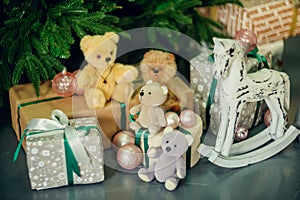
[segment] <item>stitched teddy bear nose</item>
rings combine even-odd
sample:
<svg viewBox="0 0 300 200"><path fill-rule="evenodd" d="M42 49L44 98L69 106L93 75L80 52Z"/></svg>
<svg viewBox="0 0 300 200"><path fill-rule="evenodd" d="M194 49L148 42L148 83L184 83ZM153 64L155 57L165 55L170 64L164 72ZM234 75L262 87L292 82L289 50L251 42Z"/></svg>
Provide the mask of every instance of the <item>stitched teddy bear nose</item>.
<svg viewBox="0 0 300 200"><path fill-rule="evenodd" d="M111 59L112 58L108 57L104 60L107 62L111 61Z"/></svg>
<svg viewBox="0 0 300 200"><path fill-rule="evenodd" d="M144 94L144 92L140 92L140 96L143 96Z"/></svg>
<svg viewBox="0 0 300 200"><path fill-rule="evenodd" d="M172 150L171 149L170 147L166 147L166 151L168 152Z"/></svg>

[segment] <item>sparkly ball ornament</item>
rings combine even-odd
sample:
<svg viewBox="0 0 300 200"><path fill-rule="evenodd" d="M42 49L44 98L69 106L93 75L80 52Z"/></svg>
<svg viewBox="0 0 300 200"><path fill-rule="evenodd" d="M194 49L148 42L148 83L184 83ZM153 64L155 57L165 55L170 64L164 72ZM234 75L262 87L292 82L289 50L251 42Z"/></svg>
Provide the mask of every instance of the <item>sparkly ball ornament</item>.
<svg viewBox="0 0 300 200"><path fill-rule="evenodd" d="M257 45L257 38L256 34L252 31L247 29L241 29L241 30L237 32L234 38L234 39L238 40L242 43L245 54L246 54L253 50Z"/></svg>
<svg viewBox="0 0 300 200"><path fill-rule="evenodd" d="M127 131L121 131L117 133L114 137L112 142L114 142L112 143L118 147L121 147L127 144L134 144L135 142L135 138L134 133Z"/></svg>
<svg viewBox="0 0 300 200"><path fill-rule="evenodd" d="M117 154L117 161L119 165L123 168L127 170L131 170L136 168L136 167L142 163L143 159L143 154L141 149L137 146L133 144L126 144L118 149Z"/></svg>
<svg viewBox="0 0 300 200"><path fill-rule="evenodd" d="M249 134L248 129L247 129L243 127L237 127L236 129L235 136L235 140L237 141L241 141L247 139Z"/></svg>
<svg viewBox="0 0 300 200"><path fill-rule="evenodd" d="M76 79L73 75L72 73L66 71L68 70L64 69L63 71L55 75L55 76L52 81L52 88L57 95L66 97L71 96L74 94L76 87Z"/></svg>
<svg viewBox="0 0 300 200"><path fill-rule="evenodd" d="M265 126L270 126L272 120L272 116L270 110L269 109L265 112L264 117L264 123L267 125Z"/></svg>
<svg viewBox="0 0 300 200"><path fill-rule="evenodd" d="M180 118L181 126L189 128L190 127L194 126L196 122L196 116L194 111L190 110L183 110L180 114Z"/></svg>
<svg viewBox="0 0 300 200"><path fill-rule="evenodd" d="M180 123L180 119L178 115L176 114L178 113L172 112L167 112L165 116L167 122L167 126L169 126L175 129L176 128L178 127Z"/></svg>
<svg viewBox="0 0 300 200"><path fill-rule="evenodd" d="M76 87L75 92L74 93L79 95L83 95L84 93L84 89L78 87L77 85L77 81L75 83ZM75 78L77 80L77 77L79 70L77 70L73 72L73 75Z"/></svg>

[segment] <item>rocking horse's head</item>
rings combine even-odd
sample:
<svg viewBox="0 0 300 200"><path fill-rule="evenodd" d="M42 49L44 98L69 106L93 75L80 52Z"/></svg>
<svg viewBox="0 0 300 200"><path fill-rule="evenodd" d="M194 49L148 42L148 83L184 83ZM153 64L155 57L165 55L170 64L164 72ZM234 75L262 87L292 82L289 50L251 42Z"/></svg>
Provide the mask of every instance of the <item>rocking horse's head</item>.
<svg viewBox="0 0 300 200"><path fill-rule="evenodd" d="M222 77L226 77L230 66L231 66L233 61L237 58L240 58L244 56L243 50L241 45L239 41L231 39L225 39L215 38L214 36L213 40L215 45L214 48L214 62L215 60L214 67L214 75L216 79L220 79Z"/></svg>

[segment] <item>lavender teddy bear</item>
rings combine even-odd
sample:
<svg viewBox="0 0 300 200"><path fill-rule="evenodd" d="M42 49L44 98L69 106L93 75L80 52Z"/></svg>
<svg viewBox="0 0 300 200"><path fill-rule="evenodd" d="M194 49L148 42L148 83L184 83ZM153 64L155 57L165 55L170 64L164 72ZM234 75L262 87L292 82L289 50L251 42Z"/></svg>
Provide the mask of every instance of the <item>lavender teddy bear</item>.
<svg viewBox="0 0 300 200"><path fill-rule="evenodd" d="M186 162L182 155L187 151L188 147L192 144L193 138L191 135L186 135L181 132L177 130L173 130L170 126L164 129L164 134L162 140L161 148L149 148L148 152L148 156L152 158L157 158L157 160L152 163L148 168L143 168L139 170L138 175L140 179L146 182L151 182L155 178L160 182L164 182L166 189L171 191L175 189L181 179L185 178L186 174Z"/></svg>

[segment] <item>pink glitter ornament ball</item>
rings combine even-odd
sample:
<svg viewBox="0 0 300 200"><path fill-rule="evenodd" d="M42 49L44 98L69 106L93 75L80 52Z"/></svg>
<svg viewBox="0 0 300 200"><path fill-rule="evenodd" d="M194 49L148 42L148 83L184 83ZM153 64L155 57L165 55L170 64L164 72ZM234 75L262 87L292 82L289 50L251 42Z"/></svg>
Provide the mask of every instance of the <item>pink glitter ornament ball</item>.
<svg viewBox="0 0 300 200"><path fill-rule="evenodd" d="M237 127L236 129L235 136L235 140L237 141L241 141L247 139L249 134L248 129L247 129L243 127Z"/></svg>
<svg viewBox="0 0 300 200"><path fill-rule="evenodd" d="M52 88L57 95L66 97L71 96L74 94L76 87L76 79L73 75L72 73L66 71L66 69L63 70L63 71L55 75L55 76L52 81Z"/></svg>
<svg viewBox="0 0 300 200"><path fill-rule="evenodd" d="M117 146L117 147L121 147L127 144L134 144L135 142L135 138L134 133L127 131L119 131L113 138L113 144Z"/></svg>
<svg viewBox="0 0 300 200"><path fill-rule="evenodd" d="M178 117L177 113L173 112L167 112L165 116L165 117L167 121L167 126L169 126L175 129L176 128L179 126L180 122L179 115Z"/></svg>
<svg viewBox="0 0 300 200"><path fill-rule="evenodd" d="M190 110L185 110L180 113L180 118L181 126L184 127L188 127L186 128L194 126L196 122L196 116L194 111Z"/></svg>
<svg viewBox="0 0 300 200"><path fill-rule="evenodd" d="M133 144L126 144L118 149L117 154L117 161L119 165L123 168L127 170L131 170L136 168L136 167L142 163L143 159L143 154L141 149L137 146Z"/></svg>
<svg viewBox="0 0 300 200"><path fill-rule="evenodd" d="M241 29L241 30L237 32L234 38L234 39L238 40L242 43L245 54L246 54L253 50L257 45L257 38L256 34L252 31L247 29Z"/></svg>

